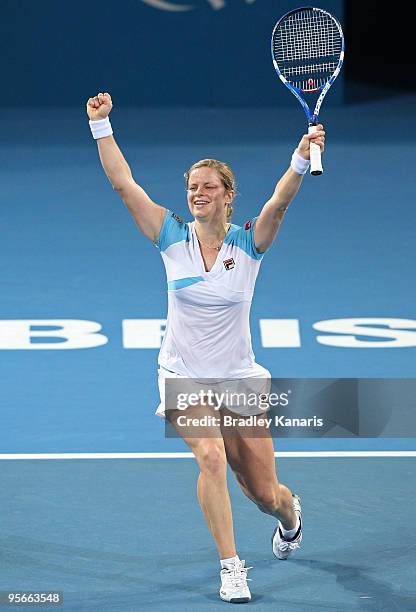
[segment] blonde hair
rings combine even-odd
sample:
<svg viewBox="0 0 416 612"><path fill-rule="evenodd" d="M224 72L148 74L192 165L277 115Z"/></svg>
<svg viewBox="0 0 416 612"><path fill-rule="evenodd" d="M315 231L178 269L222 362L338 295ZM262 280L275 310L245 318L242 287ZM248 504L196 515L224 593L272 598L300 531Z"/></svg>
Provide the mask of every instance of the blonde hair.
<svg viewBox="0 0 416 612"><path fill-rule="evenodd" d="M186 184L186 188L188 188L189 178L192 171L203 167L207 167L216 170L223 184L226 191L232 191L236 193L237 186L234 174L230 167L227 163L213 159L203 159L194 163L184 175ZM233 211L232 201L227 208L227 221L231 218Z"/></svg>

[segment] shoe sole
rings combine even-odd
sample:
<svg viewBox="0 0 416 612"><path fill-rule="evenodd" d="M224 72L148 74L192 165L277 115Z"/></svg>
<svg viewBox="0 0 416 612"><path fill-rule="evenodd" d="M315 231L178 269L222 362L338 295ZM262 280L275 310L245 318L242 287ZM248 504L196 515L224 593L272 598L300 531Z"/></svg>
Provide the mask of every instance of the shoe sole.
<svg viewBox="0 0 416 612"><path fill-rule="evenodd" d="M251 601L251 598L247 597L235 598L231 598L233 599L229 600L221 596L221 593L220 596L221 600L226 602L229 603L237 604L240 603L247 603Z"/></svg>

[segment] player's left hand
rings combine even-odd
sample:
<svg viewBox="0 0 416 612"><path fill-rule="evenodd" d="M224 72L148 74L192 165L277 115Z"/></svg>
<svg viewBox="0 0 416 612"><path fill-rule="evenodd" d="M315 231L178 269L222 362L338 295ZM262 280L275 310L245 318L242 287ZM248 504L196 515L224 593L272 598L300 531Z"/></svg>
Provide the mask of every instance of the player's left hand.
<svg viewBox="0 0 416 612"><path fill-rule="evenodd" d="M316 131L310 134L305 134L302 138L297 148L298 153L305 159L308 160L310 159L310 142L313 142L320 146L321 154L322 154L324 150L325 136L325 132L321 123L316 126Z"/></svg>

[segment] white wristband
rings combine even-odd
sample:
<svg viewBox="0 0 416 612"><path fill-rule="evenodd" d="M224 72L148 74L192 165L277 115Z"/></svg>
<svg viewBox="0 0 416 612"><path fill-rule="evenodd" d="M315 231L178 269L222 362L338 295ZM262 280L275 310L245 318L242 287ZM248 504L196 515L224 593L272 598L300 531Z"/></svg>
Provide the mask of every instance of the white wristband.
<svg viewBox="0 0 416 612"><path fill-rule="evenodd" d="M90 119L89 123L93 138L96 140L114 134L108 117L99 120L91 121Z"/></svg>
<svg viewBox="0 0 416 612"><path fill-rule="evenodd" d="M310 165L310 161L305 159L295 150L292 156L290 166L296 173L304 175L307 172Z"/></svg>

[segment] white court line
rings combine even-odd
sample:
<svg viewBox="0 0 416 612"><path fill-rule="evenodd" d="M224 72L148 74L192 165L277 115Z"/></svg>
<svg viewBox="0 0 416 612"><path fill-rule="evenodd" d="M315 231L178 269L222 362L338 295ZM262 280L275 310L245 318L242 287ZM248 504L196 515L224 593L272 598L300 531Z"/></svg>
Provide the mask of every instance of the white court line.
<svg viewBox="0 0 416 612"><path fill-rule="evenodd" d="M32 454L0 454L0 460L56 460L79 459L174 459L193 458L193 454L189 452L163 452L161 453L52 453L40 454L36 453ZM289 451L275 452L275 457L282 458L303 457L307 458L322 457L416 457L416 450L409 451L298 451Z"/></svg>

